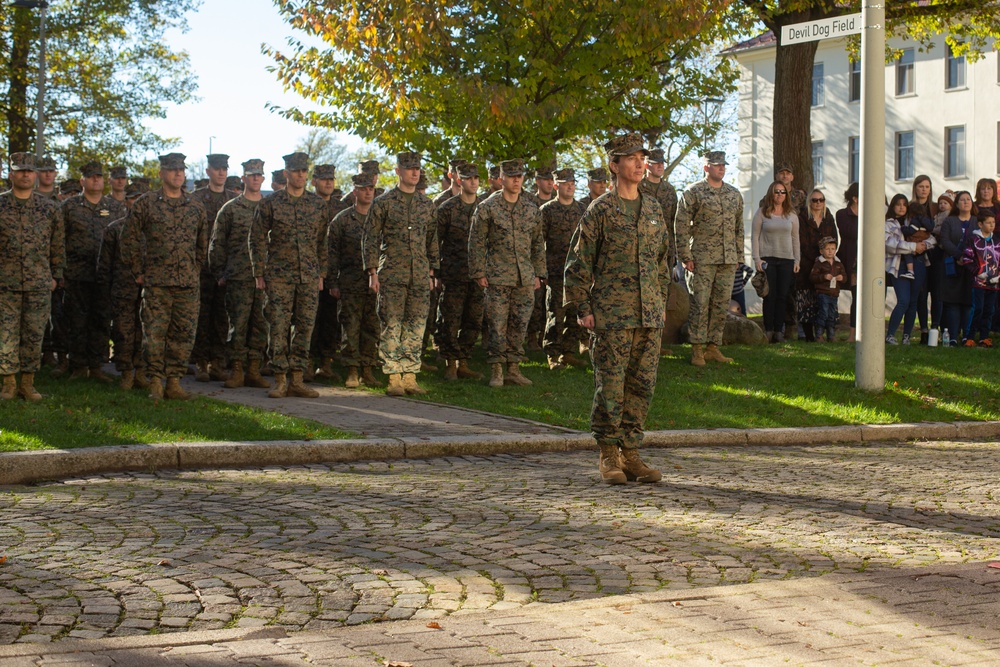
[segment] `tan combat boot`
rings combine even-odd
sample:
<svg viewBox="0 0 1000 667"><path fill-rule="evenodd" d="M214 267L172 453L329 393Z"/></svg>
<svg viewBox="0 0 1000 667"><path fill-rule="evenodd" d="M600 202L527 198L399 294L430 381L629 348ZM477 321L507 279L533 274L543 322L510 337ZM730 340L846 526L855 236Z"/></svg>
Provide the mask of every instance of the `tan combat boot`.
<svg viewBox="0 0 1000 667"><path fill-rule="evenodd" d="M12 400L17 394L17 382L14 374L3 376L2 388L0 388L0 400Z"/></svg>
<svg viewBox="0 0 1000 667"><path fill-rule="evenodd" d="M586 367L590 364L585 360L578 357L572 353L566 353L561 356L561 360L563 363L573 367Z"/></svg>
<svg viewBox="0 0 1000 667"><path fill-rule="evenodd" d="M416 375L413 373L404 373L402 379L402 385L406 394L417 395L427 394L428 392L417 383Z"/></svg>
<svg viewBox="0 0 1000 667"><path fill-rule="evenodd" d="M228 379L225 380L223 387L231 389L244 387L245 379L243 368L243 365L241 361L234 361L232 364L232 371Z"/></svg>
<svg viewBox="0 0 1000 667"><path fill-rule="evenodd" d="M599 466L602 481L609 484L625 484L627 480L626 474L621 469L622 463L618 446L613 444L608 444L604 445L600 445Z"/></svg>
<svg viewBox="0 0 1000 667"><path fill-rule="evenodd" d="M162 380L154 377L148 379L149 394L149 398L157 402L163 399L164 395Z"/></svg>
<svg viewBox="0 0 1000 667"><path fill-rule="evenodd" d="M723 355L717 344L709 343L706 348L704 355L705 360L715 361L721 363L732 363L734 360Z"/></svg>
<svg viewBox="0 0 1000 667"><path fill-rule="evenodd" d="M26 400L32 402L36 402L41 401L43 397L33 386L34 377L34 373L26 373L22 372L20 382L19 394Z"/></svg>
<svg viewBox="0 0 1000 667"><path fill-rule="evenodd" d="M649 467L640 459L637 449L633 448L622 448L621 453L622 464L621 468L626 477L629 481L637 481L641 483L650 483L659 482L662 477L660 471Z"/></svg>
<svg viewBox="0 0 1000 667"><path fill-rule="evenodd" d="M308 360L306 366L302 372L302 378L304 382L313 382L316 377L316 373L313 364L312 360Z"/></svg>
<svg viewBox="0 0 1000 667"><path fill-rule="evenodd" d="M195 380L199 382L209 382L211 378L208 368L208 361L199 361L196 365ZM169 390L167 396L169 399ZM168 383L169 385L169 378Z"/></svg>
<svg viewBox="0 0 1000 667"><path fill-rule="evenodd" d="M226 371L226 364L224 360L220 359L213 359L209 366L209 376L212 381L223 382L227 380L228 378Z"/></svg>
<svg viewBox="0 0 1000 667"><path fill-rule="evenodd" d="M429 373L437 372L439 370L437 366L424 361L422 361L421 364L420 372Z"/></svg>
<svg viewBox="0 0 1000 667"><path fill-rule="evenodd" d="M320 366L315 372L315 377L326 379L333 379L335 373L332 367L333 359L329 357L323 357Z"/></svg>
<svg viewBox="0 0 1000 667"><path fill-rule="evenodd" d="M458 360L457 375L458 379L472 379L479 380L483 378L483 374L475 371L470 368L466 359Z"/></svg>
<svg viewBox="0 0 1000 667"><path fill-rule="evenodd" d="M319 397L319 392L313 389L308 387L304 384L303 371L299 370L297 371L292 371L292 378L287 388L287 396L294 397L315 398Z"/></svg>
<svg viewBox="0 0 1000 667"><path fill-rule="evenodd" d="M166 387L163 395L168 399L175 400L189 400L191 397L180 385L179 377L173 376L166 379Z"/></svg>
<svg viewBox="0 0 1000 667"><path fill-rule="evenodd" d="M273 388L268 393L268 398L283 398L287 396L288 387L287 382L287 377L285 373L280 373L276 372L274 375L275 380Z"/></svg>
<svg viewBox="0 0 1000 667"><path fill-rule="evenodd" d="M348 368L348 375L345 384L345 388L358 388L361 383L357 367L352 366Z"/></svg>
<svg viewBox="0 0 1000 667"><path fill-rule="evenodd" d="M458 360L446 360L446 369L444 375L444 379L447 381L458 381Z"/></svg>
<svg viewBox="0 0 1000 667"><path fill-rule="evenodd" d="M505 380L505 384L509 384L521 386L529 386L533 384L532 381L521 374L518 363L509 363L507 366L507 374Z"/></svg>
<svg viewBox="0 0 1000 667"><path fill-rule="evenodd" d="M403 386L401 375L397 373L389 375L389 382L385 393L390 396L404 396L406 392Z"/></svg>
<svg viewBox="0 0 1000 667"><path fill-rule="evenodd" d="M244 377L244 386L259 388L270 388L270 384L261 374L261 360L250 360L247 372Z"/></svg>
<svg viewBox="0 0 1000 667"><path fill-rule="evenodd" d="M151 380L149 376L145 373L145 368L137 368L135 371L135 379L134 383L135 387L144 390L149 388Z"/></svg>
<svg viewBox="0 0 1000 667"><path fill-rule="evenodd" d="M371 366L363 366L361 369L361 380L365 386L372 387L381 387L382 383L375 377L373 369Z"/></svg>
<svg viewBox="0 0 1000 667"><path fill-rule="evenodd" d="M53 366L53 367L57 365L57 361L55 353L51 351L43 352L42 360L41 362L43 366Z"/></svg>
<svg viewBox="0 0 1000 667"><path fill-rule="evenodd" d="M89 369L85 367L79 367L72 370L69 375L68 379L70 380L83 379L89 377Z"/></svg>
<svg viewBox="0 0 1000 667"><path fill-rule="evenodd" d="M64 353L60 356L58 364L51 374L51 377L57 379L66 376L69 371L69 360L67 355Z"/></svg>
<svg viewBox="0 0 1000 667"><path fill-rule="evenodd" d="M121 389L129 391L135 386L135 371L132 369L127 369L121 373L119 385Z"/></svg>
<svg viewBox="0 0 1000 667"><path fill-rule="evenodd" d="M88 372L90 378L95 379L103 383L108 384L113 383L114 378L103 371L102 367L91 367Z"/></svg>
<svg viewBox="0 0 1000 667"><path fill-rule="evenodd" d="M693 344L692 349L691 364L698 367L705 366L706 363L702 344Z"/></svg>
<svg viewBox="0 0 1000 667"><path fill-rule="evenodd" d="M491 378L489 382L489 387L503 387L505 382L504 379L503 365L500 363L490 364L491 368Z"/></svg>

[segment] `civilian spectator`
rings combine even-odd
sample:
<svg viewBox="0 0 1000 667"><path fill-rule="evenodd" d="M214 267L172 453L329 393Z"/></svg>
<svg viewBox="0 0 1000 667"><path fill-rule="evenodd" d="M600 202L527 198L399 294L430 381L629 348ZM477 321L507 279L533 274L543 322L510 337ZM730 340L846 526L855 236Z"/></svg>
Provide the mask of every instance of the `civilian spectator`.
<svg viewBox="0 0 1000 667"><path fill-rule="evenodd" d="M763 201L763 206L756 211L752 223L751 245L755 270L766 272L769 287L767 296L763 300L764 330L769 342L784 342L784 307L794 274L800 271L799 219L789 199L787 186L780 181L775 181L769 187Z"/></svg>
<svg viewBox="0 0 1000 667"><path fill-rule="evenodd" d="M844 265L848 278L846 285L850 292L852 300L850 311L850 334L848 342L855 342L856 338L857 303L857 260L859 223L858 208L859 186L858 182L852 182L844 194L846 207L837 211L836 216L836 225L839 233L840 243L837 256Z"/></svg>

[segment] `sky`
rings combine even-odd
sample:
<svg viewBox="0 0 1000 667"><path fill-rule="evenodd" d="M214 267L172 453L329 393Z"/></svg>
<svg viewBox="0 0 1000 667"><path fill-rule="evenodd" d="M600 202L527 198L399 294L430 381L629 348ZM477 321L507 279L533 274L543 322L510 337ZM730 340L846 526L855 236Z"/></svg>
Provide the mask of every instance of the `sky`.
<svg viewBox="0 0 1000 667"><path fill-rule="evenodd" d="M272 60L261 53L261 42L282 48L293 31L280 17L272 0L204 0L198 11L188 15L188 32L172 31L165 36L173 49L187 51L199 84L197 95L199 100L180 105L169 105L166 118L147 121L149 125L162 136L180 138L180 144L172 150L186 154L188 165L195 164L210 152L230 154L230 174L241 174L240 163L251 158L264 159L266 172L284 167L281 156L293 152L296 143L308 133L308 128L283 118L265 107L269 102L284 107L300 105L303 99L293 93L283 91L274 74L265 70ZM351 134L338 134L337 139L353 150L361 147L364 142ZM189 172L192 178L204 176Z"/></svg>

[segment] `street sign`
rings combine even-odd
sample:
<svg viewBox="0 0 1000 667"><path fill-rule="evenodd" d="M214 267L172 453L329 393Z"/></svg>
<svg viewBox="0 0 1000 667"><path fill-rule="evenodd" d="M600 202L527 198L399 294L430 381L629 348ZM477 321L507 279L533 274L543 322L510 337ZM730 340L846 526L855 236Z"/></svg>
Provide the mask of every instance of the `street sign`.
<svg viewBox="0 0 1000 667"><path fill-rule="evenodd" d="M863 25L861 12L856 14L828 18L796 24L782 26L781 44L784 45L842 37L853 34L861 34Z"/></svg>

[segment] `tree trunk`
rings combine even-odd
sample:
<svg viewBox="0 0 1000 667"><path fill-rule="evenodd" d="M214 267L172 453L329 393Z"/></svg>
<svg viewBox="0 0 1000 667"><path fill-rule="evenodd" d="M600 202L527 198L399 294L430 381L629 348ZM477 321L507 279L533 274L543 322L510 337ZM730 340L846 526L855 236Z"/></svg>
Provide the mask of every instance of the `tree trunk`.
<svg viewBox="0 0 1000 667"><path fill-rule="evenodd" d="M15 9L12 35L11 56L9 64L9 79L7 119L9 138L9 153L32 152L33 133L32 120L28 116L27 89L33 73L29 68L29 56L33 29L30 11L23 9Z"/></svg>
<svg viewBox="0 0 1000 667"><path fill-rule="evenodd" d="M776 51L773 114L773 159L775 165L782 162L791 163L795 177L794 185L808 193L813 188L811 116L812 80L814 60L818 42L814 41L783 46L779 45Z"/></svg>

